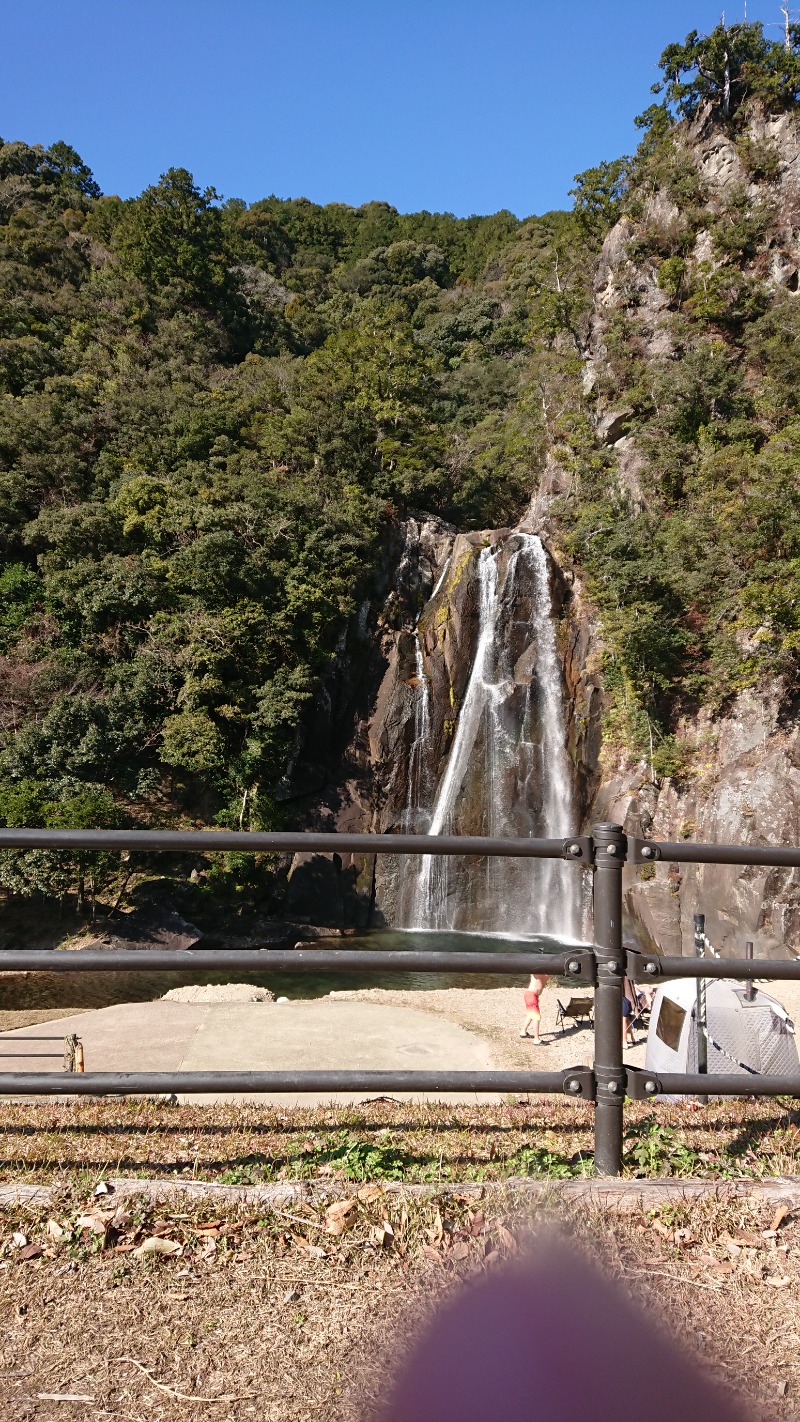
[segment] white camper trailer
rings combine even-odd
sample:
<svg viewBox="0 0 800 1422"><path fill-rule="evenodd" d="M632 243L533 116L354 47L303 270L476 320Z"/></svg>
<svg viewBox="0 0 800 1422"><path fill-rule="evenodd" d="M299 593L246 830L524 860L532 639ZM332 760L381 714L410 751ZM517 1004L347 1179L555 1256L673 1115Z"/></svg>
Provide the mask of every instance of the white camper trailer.
<svg viewBox="0 0 800 1422"><path fill-rule="evenodd" d="M747 1078L753 1074L798 1074L800 1067L792 1022L782 1005L758 988L749 1001L745 983L713 979L706 981L706 1014L708 1075L742 1075L745 1094ZM649 1026L646 1053L646 1069L655 1073L696 1073L698 1068L697 988L695 979L681 979L659 987L654 999Z"/></svg>

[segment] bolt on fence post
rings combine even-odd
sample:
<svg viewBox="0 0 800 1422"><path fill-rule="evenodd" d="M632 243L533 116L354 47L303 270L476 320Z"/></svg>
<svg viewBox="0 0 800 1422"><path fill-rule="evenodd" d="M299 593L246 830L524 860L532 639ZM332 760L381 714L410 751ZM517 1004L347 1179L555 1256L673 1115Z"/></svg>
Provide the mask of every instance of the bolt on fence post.
<svg viewBox="0 0 800 1422"><path fill-rule="evenodd" d="M624 956L622 938L622 871L626 855L627 841L620 824L600 823L592 827L595 862L593 889L594 940L597 965L594 1024L596 1094L595 1141L595 1169L598 1174L617 1176L621 1172L625 1083L622 1053L622 1003L624 976Z"/></svg>

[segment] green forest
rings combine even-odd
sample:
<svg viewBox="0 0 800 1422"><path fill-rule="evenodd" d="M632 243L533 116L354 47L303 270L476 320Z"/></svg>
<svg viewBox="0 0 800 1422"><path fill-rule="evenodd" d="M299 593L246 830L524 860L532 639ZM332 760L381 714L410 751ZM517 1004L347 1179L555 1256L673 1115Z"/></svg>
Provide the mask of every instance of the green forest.
<svg viewBox="0 0 800 1422"><path fill-rule="evenodd" d="M640 147L576 177L572 210L519 219L509 212L471 217L268 197L251 205L198 188L189 172L172 168L132 201L101 193L86 162L66 143L0 142L0 821L9 826L209 825L288 829L292 813L279 788L341 641L364 603L377 614L379 572L407 514L429 510L465 530L509 525L524 512L549 458L564 472L563 491L551 512L557 550L572 561L601 619L610 731L638 750L650 739L660 774L680 774L679 719L704 705L719 715L739 690L781 677L788 703L800 688L800 311L796 257L784 252L787 215L776 195L782 156L761 134L765 115L796 114L800 93L800 26L771 41L758 24L737 24L669 46L661 60L663 82L639 120ZM595 274L606 234L623 220L629 278L608 321L604 359L586 379ZM16 893L62 893L82 875L81 865L34 852L1 856L0 885ZM735 143L747 181L713 200L692 146L699 122L713 123ZM612 410L642 455L638 494L620 480L601 417ZM649 274L664 299L670 349L660 354L641 337L642 274ZM795 273L781 283L772 277L781 252ZM111 868L92 860L97 887Z"/></svg>

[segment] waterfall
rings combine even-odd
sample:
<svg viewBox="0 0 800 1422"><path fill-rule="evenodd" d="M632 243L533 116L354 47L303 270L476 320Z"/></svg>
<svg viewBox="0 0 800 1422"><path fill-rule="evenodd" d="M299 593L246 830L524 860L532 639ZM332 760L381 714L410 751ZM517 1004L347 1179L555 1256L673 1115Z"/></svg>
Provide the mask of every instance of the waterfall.
<svg viewBox="0 0 800 1422"><path fill-rule="evenodd" d="M428 831L431 835L466 832L497 836L558 838L576 832L571 769L566 749L562 699L562 669L557 650L545 550L537 537L515 532L508 541L505 575L500 567L503 545L486 546L479 555L476 572L479 601L477 646L445 769L432 805ZM522 937L540 934L576 938L580 931L579 884L560 861L500 859L477 861L428 856L422 859L411 884L406 914L407 926L419 929L460 929ZM410 771L410 794L417 798L421 789L411 779L430 758L423 749L422 719L415 722L415 740ZM430 736L430 703L417 714L427 717L424 734Z"/></svg>

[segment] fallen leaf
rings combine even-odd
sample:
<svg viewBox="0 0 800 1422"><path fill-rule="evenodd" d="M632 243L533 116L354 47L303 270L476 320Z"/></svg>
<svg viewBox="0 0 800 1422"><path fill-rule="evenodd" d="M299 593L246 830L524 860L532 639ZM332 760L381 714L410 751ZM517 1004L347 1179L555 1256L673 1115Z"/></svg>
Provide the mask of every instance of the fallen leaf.
<svg viewBox="0 0 800 1422"><path fill-rule="evenodd" d="M756 1248L764 1248L764 1239L759 1235L741 1230L736 1230L732 1237L739 1243L746 1246Z"/></svg>
<svg viewBox="0 0 800 1422"><path fill-rule="evenodd" d="M320 1258L326 1258L327 1256L325 1249L313 1244L305 1238L292 1234L290 1237L296 1246L313 1257Z"/></svg>
<svg viewBox="0 0 800 1422"><path fill-rule="evenodd" d="M133 1252L136 1257L142 1257L148 1255L179 1256L182 1252L183 1246L176 1241L167 1239L161 1236L151 1236L146 1239Z"/></svg>
<svg viewBox="0 0 800 1422"><path fill-rule="evenodd" d="M790 1215L790 1209L787 1205L783 1204L776 1208L775 1213L772 1219L770 1227L771 1231L777 1231L781 1225Z"/></svg>
<svg viewBox="0 0 800 1422"><path fill-rule="evenodd" d="M438 1209L432 1228L428 1230L428 1237L432 1244L437 1244L442 1240L444 1231L444 1225L441 1213Z"/></svg>
<svg viewBox="0 0 800 1422"><path fill-rule="evenodd" d="M735 1266L729 1262L718 1262L708 1272L714 1277L721 1277L733 1274Z"/></svg>
<svg viewBox="0 0 800 1422"><path fill-rule="evenodd" d="M783 1288L789 1286L792 1282L790 1276L767 1276L764 1281L767 1284L775 1288Z"/></svg>
<svg viewBox="0 0 800 1422"><path fill-rule="evenodd" d="M328 1233L339 1236L355 1224L358 1210L358 1203L355 1197L335 1202L326 1209L325 1216L325 1228Z"/></svg>
<svg viewBox="0 0 800 1422"><path fill-rule="evenodd" d="M379 1225L374 1226L371 1235L372 1240L382 1247L390 1246L394 1240L394 1231L390 1222L386 1220L382 1220Z"/></svg>
<svg viewBox="0 0 800 1422"><path fill-rule="evenodd" d="M80 1231L87 1231L96 1234L105 1234L108 1221L95 1213L80 1216L76 1221L75 1227Z"/></svg>
<svg viewBox="0 0 800 1422"><path fill-rule="evenodd" d="M427 1258L439 1263L440 1261L440 1254L433 1246L423 1243L420 1247L420 1253Z"/></svg>
<svg viewBox="0 0 800 1422"><path fill-rule="evenodd" d="M19 1232L13 1232L11 1239L12 1243L18 1248L24 1247L28 1242L27 1236L23 1233Z"/></svg>
<svg viewBox="0 0 800 1422"><path fill-rule="evenodd" d="M467 1216L467 1229L472 1236L476 1237L484 1232L485 1226L485 1219L483 1211L478 1211Z"/></svg>
<svg viewBox="0 0 800 1422"><path fill-rule="evenodd" d="M357 1199L363 1203L371 1203L381 1198L384 1193L384 1188L379 1184L364 1184L357 1192Z"/></svg>
<svg viewBox="0 0 800 1422"><path fill-rule="evenodd" d="M502 1245L511 1250L516 1250L517 1244L515 1237L503 1224L498 1222L494 1227L494 1232Z"/></svg>
<svg viewBox="0 0 800 1422"><path fill-rule="evenodd" d="M19 1250L17 1258L21 1260L30 1260L42 1256L44 1252L43 1246L35 1243L30 1243Z"/></svg>
<svg viewBox="0 0 800 1422"><path fill-rule="evenodd" d="M48 1236L54 1240L58 1241L64 1238L67 1232L56 1220L51 1218L47 1220L46 1231Z"/></svg>
<svg viewBox="0 0 800 1422"><path fill-rule="evenodd" d="M450 1251L450 1257L456 1260L462 1260L467 1258L470 1252L469 1245L463 1240L455 1243Z"/></svg>
<svg viewBox="0 0 800 1422"><path fill-rule="evenodd" d="M96 1186L92 1192L94 1196L99 1196L108 1195L110 1192L108 1184L104 1181L100 1181Z"/></svg>

